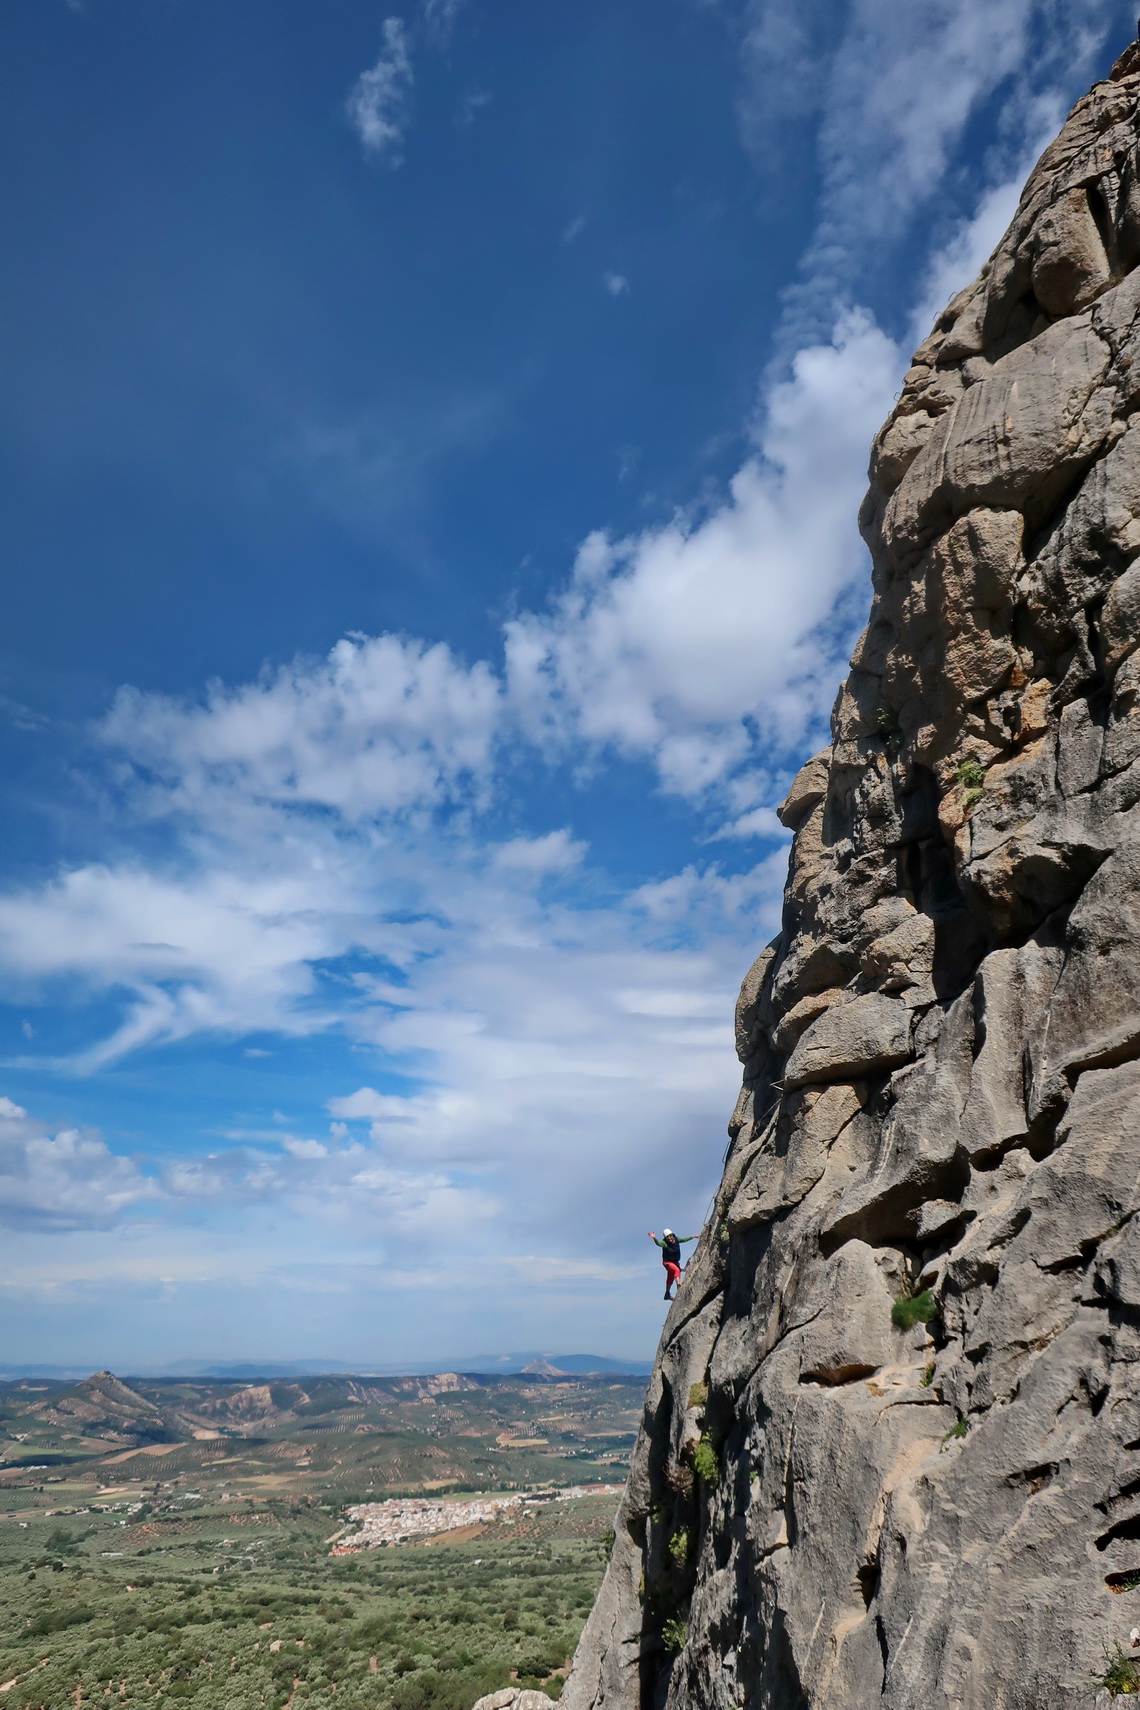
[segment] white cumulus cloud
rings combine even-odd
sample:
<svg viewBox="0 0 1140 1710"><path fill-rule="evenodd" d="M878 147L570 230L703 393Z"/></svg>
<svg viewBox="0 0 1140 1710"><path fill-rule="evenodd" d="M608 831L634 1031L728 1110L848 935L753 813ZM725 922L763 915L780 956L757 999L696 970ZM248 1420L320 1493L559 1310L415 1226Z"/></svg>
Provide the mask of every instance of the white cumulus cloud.
<svg viewBox="0 0 1140 1710"><path fill-rule="evenodd" d="M494 853L494 864L501 870L518 874L538 876L569 871L580 864L587 851L587 845L573 839L566 830L562 829L539 837L519 837L499 846Z"/></svg>
<svg viewBox="0 0 1140 1710"><path fill-rule="evenodd" d="M697 797L750 757L757 732L784 747L800 742L833 696L841 646L851 635L826 631L837 605L865 574L865 556L855 528L869 441L891 404L901 358L897 348L865 313L842 316L832 339L798 352L788 378L770 387L759 429L757 449L733 478L727 500L706 516L686 516L624 540L596 532L582 545L570 585L546 614L524 614L505 626L510 698L524 729L538 742L603 744L654 760L667 790Z"/></svg>
<svg viewBox="0 0 1140 1710"><path fill-rule="evenodd" d="M428 806L459 797L488 772L499 713L500 687L490 668L481 662L468 669L444 646L383 635L341 639L325 660L300 659L234 689L212 683L199 703L123 689L99 729L102 739L159 783L151 798L157 807L191 809L229 794L235 799L332 808L350 821Z"/></svg>
<svg viewBox="0 0 1140 1710"><path fill-rule="evenodd" d="M0 1222L7 1228L56 1231L109 1227L127 1207L157 1196L158 1189L130 1159L113 1155L97 1132L66 1127L55 1132L7 1097L0 1097Z"/></svg>

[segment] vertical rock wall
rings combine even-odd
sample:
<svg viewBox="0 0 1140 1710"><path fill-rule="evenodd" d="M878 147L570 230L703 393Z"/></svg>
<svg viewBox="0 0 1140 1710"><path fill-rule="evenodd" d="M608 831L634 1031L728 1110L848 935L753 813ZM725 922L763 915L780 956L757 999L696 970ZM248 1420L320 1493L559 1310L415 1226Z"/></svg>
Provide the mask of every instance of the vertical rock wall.
<svg viewBox="0 0 1140 1710"><path fill-rule="evenodd" d="M861 1707L1048 1710L1093 1703L1108 1655L1140 1617L1140 1425L1140 305L1140 44L1079 104L1031 177L1012 225L978 280L951 304L915 357L896 410L875 441L862 526L874 564L872 614L834 709L832 746L802 768L781 813L795 833L781 931L744 980L736 1022L745 1080L715 1211L667 1320L605 1581L563 1698L570 1710Z"/></svg>

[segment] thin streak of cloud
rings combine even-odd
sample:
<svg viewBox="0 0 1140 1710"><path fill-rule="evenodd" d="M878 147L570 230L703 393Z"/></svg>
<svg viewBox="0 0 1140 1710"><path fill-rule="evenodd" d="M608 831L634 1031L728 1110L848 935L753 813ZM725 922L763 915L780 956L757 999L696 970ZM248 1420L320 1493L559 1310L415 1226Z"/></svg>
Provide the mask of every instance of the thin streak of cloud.
<svg viewBox="0 0 1140 1710"><path fill-rule="evenodd" d="M815 118L820 184L815 230L800 261L800 278L787 293L780 342L784 354L819 337L841 305L855 301L911 231L913 222L944 191L967 128L984 102L1005 84L1003 134L996 145L1006 162L989 166L990 183L1012 177L1026 134L1037 135L1053 90L1064 86L1063 111L1084 80L1113 20L1101 0L1075 0L1062 11L1050 0L932 0L920 10L901 8L892 0L853 0L838 29L833 8L817 2L790 15L782 0L750 0L744 10L741 51L747 89L741 108L741 126L754 158L765 173L781 169L783 137L802 147L807 140L788 120Z"/></svg>
<svg viewBox="0 0 1140 1710"><path fill-rule="evenodd" d="M359 77L346 102L346 114L367 154L396 167L400 163L403 138L409 113L409 101L413 75L408 32L401 17L389 17L383 24L384 48L376 63Z"/></svg>
<svg viewBox="0 0 1140 1710"><path fill-rule="evenodd" d="M484 90L473 90L463 98L456 119L457 124L463 128L471 127L480 111L491 103L493 99L492 95Z"/></svg>
<svg viewBox="0 0 1140 1710"><path fill-rule="evenodd" d="M456 20L466 0L422 0L422 16L424 28L432 44L438 47L446 47L450 41Z"/></svg>

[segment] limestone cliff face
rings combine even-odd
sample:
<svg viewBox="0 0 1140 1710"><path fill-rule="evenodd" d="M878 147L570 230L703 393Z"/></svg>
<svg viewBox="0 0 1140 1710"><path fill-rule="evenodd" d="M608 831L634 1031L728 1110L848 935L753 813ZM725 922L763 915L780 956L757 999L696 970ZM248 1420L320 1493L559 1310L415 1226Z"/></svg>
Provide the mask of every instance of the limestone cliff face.
<svg viewBox="0 0 1140 1710"><path fill-rule="evenodd" d="M795 834L780 935L746 977L736 1018L745 1081L716 1208L666 1324L619 1520L612 1561L563 1698L570 1710L863 1707L915 1710L1045 1710L1093 1703L1108 1651L1140 1622L1140 1453L1140 139L1140 44L1078 106L1033 173L1011 227L976 283L954 300L915 357L897 408L875 442L862 527L874 560L874 605L834 712L832 745L801 770L781 812Z"/></svg>

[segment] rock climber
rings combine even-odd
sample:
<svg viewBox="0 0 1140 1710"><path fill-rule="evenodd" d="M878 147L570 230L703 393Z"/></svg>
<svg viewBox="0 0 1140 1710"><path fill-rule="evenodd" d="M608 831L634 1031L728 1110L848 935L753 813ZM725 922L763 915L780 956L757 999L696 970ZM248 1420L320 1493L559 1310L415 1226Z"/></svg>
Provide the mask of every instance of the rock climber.
<svg viewBox="0 0 1140 1710"><path fill-rule="evenodd" d="M652 1231L647 1232L649 1236L662 1251L662 1262L667 1274L664 1299L669 1300L673 1298L672 1291L674 1284L679 1285L681 1278L681 1255L680 1248L682 1244L696 1240L698 1236L680 1237L666 1227L663 1231L663 1238L659 1239Z"/></svg>

